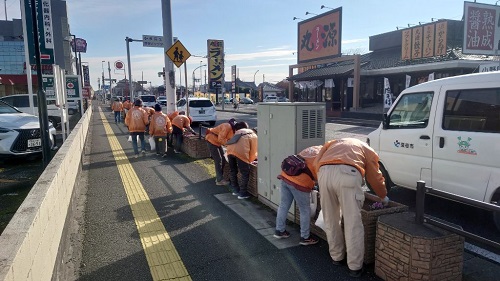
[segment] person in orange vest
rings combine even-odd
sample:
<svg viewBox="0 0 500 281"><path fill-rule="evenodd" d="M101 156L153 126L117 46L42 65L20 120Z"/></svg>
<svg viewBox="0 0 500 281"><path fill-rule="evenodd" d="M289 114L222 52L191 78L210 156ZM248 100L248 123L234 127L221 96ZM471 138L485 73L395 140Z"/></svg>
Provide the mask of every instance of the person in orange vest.
<svg viewBox="0 0 500 281"><path fill-rule="evenodd" d="M162 111L161 105L157 104L155 106L155 113L152 115L151 120L149 127L149 136L154 137L155 143L156 156L162 154L162 158L167 156L166 140L167 133L170 133L172 130L172 125L170 120L167 115L165 115Z"/></svg>
<svg viewBox="0 0 500 281"><path fill-rule="evenodd" d="M363 264L365 248L364 241L364 229L361 214L361 209L364 203L365 197L362 186L364 177L385 206L389 203L384 177L379 169L379 156L366 142L353 138L343 138L326 142L314 161L314 165L318 178L321 205L330 255L334 265L341 266L347 262L350 277L360 278L364 272ZM340 223L343 218L343 228Z"/></svg>
<svg viewBox="0 0 500 281"><path fill-rule="evenodd" d="M305 160L308 172L304 172L298 175L294 176L289 175L283 171L277 176L281 181L280 194L281 198L277 213L276 222L276 227L274 237L280 239L289 237L290 233L286 229L286 222L287 214L294 199L299 209L300 217L300 240L299 244L304 245L312 245L318 243L319 240L310 234L310 225L311 213L310 200L311 192L315 185L315 181L317 181L317 175L314 169L314 161L322 147L322 145L318 145L307 148L298 153L298 156Z"/></svg>
<svg viewBox="0 0 500 281"><path fill-rule="evenodd" d="M179 115L179 111L176 110L176 111L169 113L167 113L167 115L171 121L178 115ZM172 147L173 139L172 135L171 133L167 135L167 145L170 147Z"/></svg>
<svg viewBox="0 0 500 281"><path fill-rule="evenodd" d="M239 122L235 124L235 133L232 139L226 143L228 159L230 170L230 182L232 189L232 195L238 195L237 199L247 199L251 195L247 192L250 172L250 164L257 159L258 143L257 135L253 130L248 128L248 124L245 122ZM237 176L239 171L241 174L241 184L239 184ZM232 142L233 138L237 141Z"/></svg>
<svg viewBox="0 0 500 281"><path fill-rule="evenodd" d="M121 122L121 113L123 109L123 105L121 101L121 99L117 99L113 102L112 107L112 111L114 112L115 124L117 124Z"/></svg>
<svg viewBox="0 0 500 281"><path fill-rule="evenodd" d="M149 124L148 115L142 107L142 99L137 99L134 103L134 107L130 109L130 110L126 117L125 122L129 130L132 140L133 149L134 149L135 158L137 158L139 154L137 142L137 135L141 142L141 151L144 156L146 152L145 149L145 143L144 136L146 125Z"/></svg>
<svg viewBox="0 0 500 281"><path fill-rule="evenodd" d="M129 98L127 97L125 101L123 103L123 107L125 118L127 113L132 107L132 103L131 103Z"/></svg>
<svg viewBox="0 0 500 281"><path fill-rule="evenodd" d="M194 134L195 134L194 130L191 127L192 120L191 117L186 116L184 111L178 113L180 114L172 120L172 125L173 130L172 131L173 137L176 141L174 149L174 153L176 153L176 154L181 152L181 147L183 138L183 134L184 130L187 130Z"/></svg>
<svg viewBox="0 0 500 281"><path fill-rule="evenodd" d="M223 178L223 172L225 163L224 156L224 152L222 146L226 144L226 142L234 136L235 130L235 126L236 122L234 118L231 118L228 122L219 125L213 128L207 128L206 133L205 139L207 142L208 147L211 156L214 161L216 176L216 185L226 185L230 183Z"/></svg>

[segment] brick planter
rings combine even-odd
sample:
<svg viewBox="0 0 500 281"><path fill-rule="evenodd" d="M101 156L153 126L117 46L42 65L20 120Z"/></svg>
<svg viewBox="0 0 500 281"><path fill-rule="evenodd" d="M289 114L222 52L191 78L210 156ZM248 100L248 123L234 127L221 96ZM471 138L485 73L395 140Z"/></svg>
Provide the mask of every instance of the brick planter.
<svg viewBox="0 0 500 281"><path fill-rule="evenodd" d="M375 252L376 230L377 220L379 216L394 213L400 213L408 210L408 206L392 201L389 202L389 206L378 210L370 210L368 206L379 200L377 196L365 192L365 202L362 210L361 211L362 220L364 228L364 237L365 245L364 264L370 264L375 262ZM327 242L326 233L314 224L315 220L312 220L311 225L311 232L312 232ZM316 219L321 208L318 197L318 205ZM297 208L296 213L296 220L299 221L299 213Z"/></svg>
<svg viewBox="0 0 500 281"><path fill-rule="evenodd" d="M190 135L185 135L183 136L183 140L181 148L182 151L191 157L196 159L209 158L210 156L210 152L209 152L206 140L202 136L201 140L198 135L194 135L188 134ZM175 137L172 142L175 143Z"/></svg>
<svg viewBox="0 0 500 281"><path fill-rule="evenodd" d="M256 197L258 197L257 176L257 165L251 164L250 165L250 170L248 186L248 192L252 195ZM228 162L225 162L223 173L224 178L225 180L229 180L230 171ZM241 175L242 174L238 173L238 181L242 180L241 179Z"/></svg>
<svg viewBox="0 0 500 281"><path fill-rule="evenodd" d="M406 212L402 213L380 216L377 224L376 247L375 274L385 280L405 280L409 281L418 280L440 281L455 280L462 280L464 242L464 238L460 236L430 225L423 224L423 225L416 224L414 213Z"/></svg>

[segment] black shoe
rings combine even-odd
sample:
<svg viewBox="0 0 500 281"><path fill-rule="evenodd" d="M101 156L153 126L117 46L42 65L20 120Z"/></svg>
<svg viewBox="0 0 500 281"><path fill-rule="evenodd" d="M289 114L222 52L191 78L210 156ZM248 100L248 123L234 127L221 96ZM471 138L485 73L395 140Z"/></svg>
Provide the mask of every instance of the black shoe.
<svg viewBox="0 0 500 281"><path fill-rule="evenodd" d="M349 268L349 276L353 277L354 278L360 278L364 273L364 267L360 268L362 269L356 270L350 270Z"/></svg>
<svg viewBox="0 0 500 281"><path fill-rule="evenodd" d="M332 264L336 266L343 266L347 264L346 259L345 257L344 259L343 259L339 261L332 260Z"/></svg>

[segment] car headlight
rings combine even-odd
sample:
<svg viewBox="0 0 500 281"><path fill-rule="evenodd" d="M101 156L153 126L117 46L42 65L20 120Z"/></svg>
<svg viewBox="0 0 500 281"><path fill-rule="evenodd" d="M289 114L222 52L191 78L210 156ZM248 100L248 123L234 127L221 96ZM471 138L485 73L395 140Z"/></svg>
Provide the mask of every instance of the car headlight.
<svg viewBox="0 0 500 281"><path fill-rule="evenodd" d="M5 128L0 127L0 133L7 133L13 131L13 130Z"/></svg>

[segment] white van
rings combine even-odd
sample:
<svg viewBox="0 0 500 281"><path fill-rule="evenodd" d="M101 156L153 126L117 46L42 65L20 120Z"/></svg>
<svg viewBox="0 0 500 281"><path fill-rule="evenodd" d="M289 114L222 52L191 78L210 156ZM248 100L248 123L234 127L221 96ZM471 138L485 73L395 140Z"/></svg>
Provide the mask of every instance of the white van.
<svg viewBox="0 0 500 281"><path fill-rule="evenodd" d="M395 185L416 190L416 181L424 180L427 186L480 201L499 204L500 196L500 72L489 72L451 77L428 82L403 90L385 116L380 127L368 135L368 142L380 156L381 169L386 179L387 188ZM500 213L494 213L495 225L500 229Z"/></svg>

